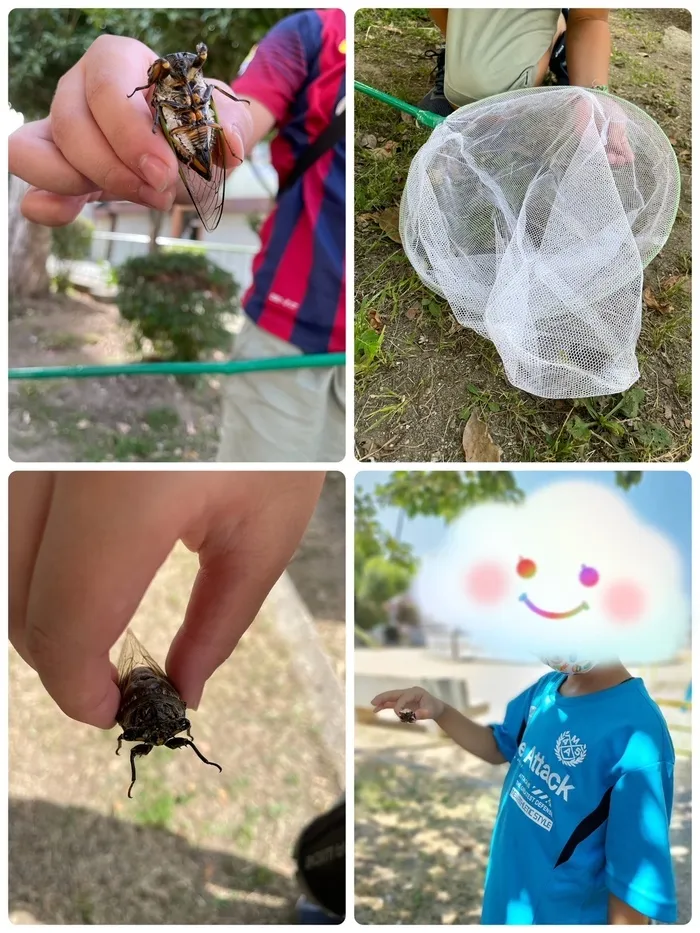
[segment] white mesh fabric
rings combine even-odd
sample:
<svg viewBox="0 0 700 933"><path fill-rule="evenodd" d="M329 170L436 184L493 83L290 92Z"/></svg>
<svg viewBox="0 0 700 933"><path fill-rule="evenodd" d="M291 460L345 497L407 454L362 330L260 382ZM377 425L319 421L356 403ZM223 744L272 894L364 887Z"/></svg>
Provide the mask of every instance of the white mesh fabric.
<svg viewBox="0 0 700 933"><path fill-rule="evenodd" d="M461 108L436 129L412 161L401 203L400 230L405 253L424 284L447 300L458 322L493 341L512 384L536 396L561 399L611 394L627 390L639 377L635 350L641 326L643 268L664 245L675 220L679 195L679 171L672 145L658 125L637 107L603 92L561 87L518 90Z"/></svg>

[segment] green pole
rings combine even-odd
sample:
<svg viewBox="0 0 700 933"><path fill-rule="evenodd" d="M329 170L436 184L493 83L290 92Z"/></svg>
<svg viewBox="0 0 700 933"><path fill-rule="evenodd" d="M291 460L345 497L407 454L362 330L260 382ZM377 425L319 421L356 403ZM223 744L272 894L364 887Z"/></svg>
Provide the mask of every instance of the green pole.
<svg viewBox="0 0 700 933"><path fill-rule="evenodd" d="M9 370L9 379L14 380L40 380L62 378L94 378L124 375L156 375L211 374L234 375L242 373L276 370L344 366L347 358L343 352L326 354L306 355L251 360L220 362L175 362L153 363L129 363L99 366L90 365L16 368Z"/></svg>
<svg viewBox="0 0 700 933"><path fill-rule="evenodd" d="M358 81L354 81L354 86L355 90L391 106L398 110L405 112L415 117L420 124L429 128L433 129L443 123L445 118L436 114L421 109L405 102L400 99Z"/></svg>

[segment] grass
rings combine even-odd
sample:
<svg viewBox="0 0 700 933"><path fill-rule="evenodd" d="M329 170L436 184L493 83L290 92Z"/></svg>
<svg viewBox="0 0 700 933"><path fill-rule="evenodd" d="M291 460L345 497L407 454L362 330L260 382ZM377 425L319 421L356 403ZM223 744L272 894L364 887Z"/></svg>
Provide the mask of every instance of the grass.
<svg viewBox="0 0 700 933"><path fill-rule="evenodd" d="M84 413L69 409L56 398L55 389L48 384L27 382L21 385L10 407L22 412L23 419L45 438L54 438L71 450L71 459L80 462L171 462L175 460L200 461L214 459L218 437L214 423L200 422L195 433L189 431L180 414L173 408L163 405L123 412L110 418L93 414L89 410Z"/></svg>
<svg viewBox="0 0 700 933"><path fill-rule="evenodd" d="M647 110L673 140L680 159L683 185L678 219L666 247L646 271L643 324L637 352L642 378L626 394L600 398L554 401L529 396L509 384L493 344L456 324L447 303L426 289L411 268L386 219L397 208L412 159L429 134L382 103L361 94L356 94L355 127L356 292L355 297L356 435L359 458L399 461L462 460L461 435L466 420L476 411L510 462L617 462L684 461L690 457L691 335L690 276L690 144L689 75L664 45L662 14L638 10L611 13L615 52L611 72L612 90ZM356 16L356 78L415 104L430 87L430 63L423 60L424 51L441 43L423 10L363 9Z"/></svg>

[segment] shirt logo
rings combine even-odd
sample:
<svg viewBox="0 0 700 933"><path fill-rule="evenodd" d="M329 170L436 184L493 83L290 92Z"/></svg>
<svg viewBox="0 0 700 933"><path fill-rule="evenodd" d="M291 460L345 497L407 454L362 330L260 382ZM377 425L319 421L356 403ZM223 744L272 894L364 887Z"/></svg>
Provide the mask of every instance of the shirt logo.
<svg viewBox="0 0 700 933"><path fill-rule="evenodd" d="M581 743L577 736L572 736L568 730L561 734L557 740L554 751L556 757L563 766L570 768L575 767L585 759L587 750L587 746Z"/></svg>

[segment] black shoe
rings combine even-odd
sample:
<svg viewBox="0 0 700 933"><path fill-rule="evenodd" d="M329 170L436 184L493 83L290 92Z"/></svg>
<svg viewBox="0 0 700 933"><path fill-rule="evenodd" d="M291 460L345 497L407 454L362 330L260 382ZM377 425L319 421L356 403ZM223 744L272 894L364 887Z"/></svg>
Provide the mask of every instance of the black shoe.
<svg viewBox="0 0 700 933"><path fill-rule="evenodd" d="M550 56L549 69L555 79L557 85L567 86L570 85L566 57L566 31L564 31L557 41ZM562 13L568 23L569 10L563 8Z"/></svg>
<svg viewBox="0 0 700 933"><path fill-rule="evenodd" d="M418 103L419 108L444 117L449 116L455 109L446 98L444 94L445 59L445 47L437 50L429 49L425 51L424 57L429 59L434 58L436 62L431 74L434 81L434 85L431 91Z"/></svg>

